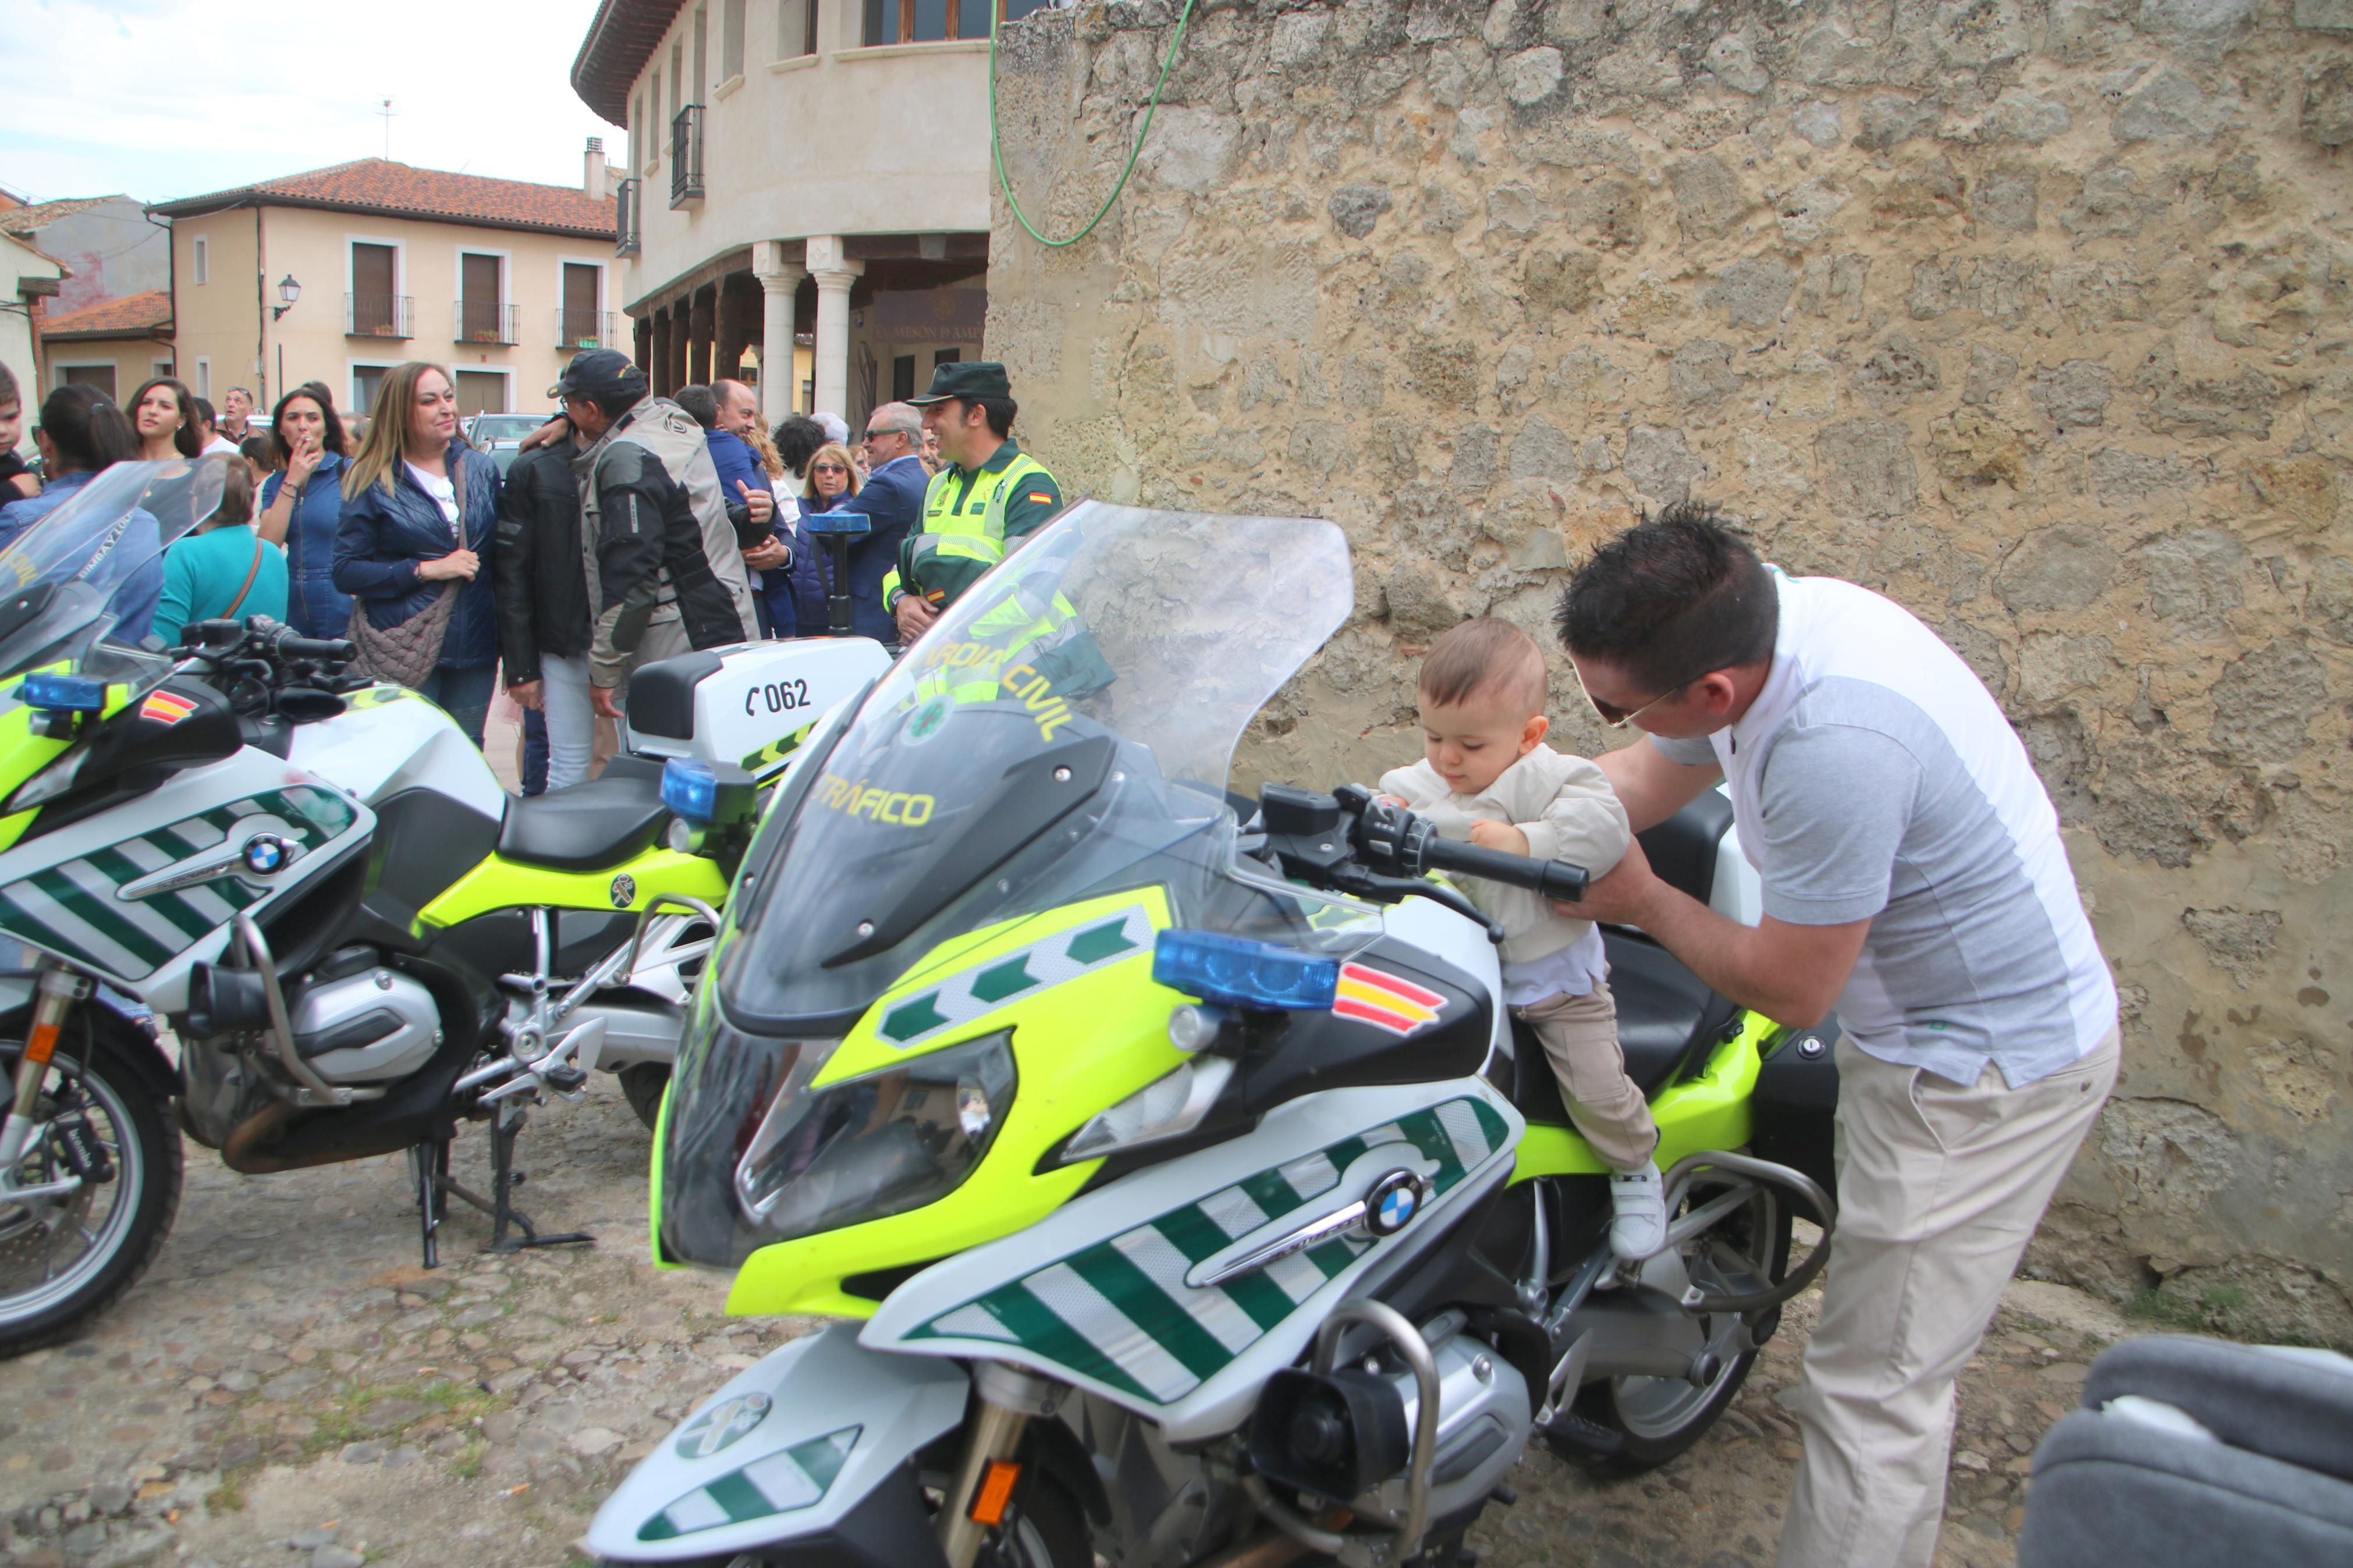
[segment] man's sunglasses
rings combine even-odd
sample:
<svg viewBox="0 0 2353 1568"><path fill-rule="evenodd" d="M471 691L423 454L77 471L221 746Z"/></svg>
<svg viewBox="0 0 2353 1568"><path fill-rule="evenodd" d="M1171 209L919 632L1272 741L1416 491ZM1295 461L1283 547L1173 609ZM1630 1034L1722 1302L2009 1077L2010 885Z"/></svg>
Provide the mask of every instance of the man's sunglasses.
<svg viewBox="0 0 2353 1568"><path fill-rule="evenodd" d="M1584 693L1589 705L1607 728L1622 729L1641 714L1684 691L1694 681L1688 680L1632 709L1622 709L1596 699L1588 689Z"/></svg>

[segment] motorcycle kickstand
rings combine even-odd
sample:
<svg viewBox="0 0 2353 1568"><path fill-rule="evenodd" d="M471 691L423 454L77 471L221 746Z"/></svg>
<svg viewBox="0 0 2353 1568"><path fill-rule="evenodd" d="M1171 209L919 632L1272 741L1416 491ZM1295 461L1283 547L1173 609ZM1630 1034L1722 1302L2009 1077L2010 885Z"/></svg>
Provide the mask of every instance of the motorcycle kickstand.
<svg viewBox="0 0 2353 1568"><path fill-rule="evenodd" d="M446 1139L421 1142L412 1147L410 1155L419 1209L422 1267L427 1270L438 1268L438 1233L446 1210L445 1194L451 1185L448 1175L449 1143Z"/></svg>
<svg viewBox="0 0 2353 1568"><path fill-rule="evenodd" d="M440 1192L456 1197L492 1218L492 1238L483 1250L495 1254L509 1254L526 1249L569 1245L594 1245L596 1237L586 1232L541 1235L528 1218L512 1205L512 1189L525 1178L513 1165L513 1144L529 1110L520 1100L497 1104L491 1118L492 1194L489 1200L447 1175L447 1143L440 1144L442 1164L435 1184ZM521 1230L521 1236L510 1237L510 1227Z"/></svg>

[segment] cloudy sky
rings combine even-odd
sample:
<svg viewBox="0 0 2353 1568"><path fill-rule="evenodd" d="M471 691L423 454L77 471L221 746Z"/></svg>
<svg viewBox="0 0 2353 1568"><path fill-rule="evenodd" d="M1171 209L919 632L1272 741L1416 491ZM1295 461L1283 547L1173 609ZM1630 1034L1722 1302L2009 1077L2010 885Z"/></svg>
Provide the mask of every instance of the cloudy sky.
<svg viewBox="0 0 2353 1568"><path fill-rule="evenodd" d="M382 100L391 98L390 156L409 164L553 184L576 184L586 137L602 134L615 149L621 133L589 111L570 90L567 75L596 0L527 0L526 5L426 0L362 6L321 0L288 5L197 4L190 0L0 0L0 186L35 200L122 192L149 202L173 199L385 153Z"/></svg>

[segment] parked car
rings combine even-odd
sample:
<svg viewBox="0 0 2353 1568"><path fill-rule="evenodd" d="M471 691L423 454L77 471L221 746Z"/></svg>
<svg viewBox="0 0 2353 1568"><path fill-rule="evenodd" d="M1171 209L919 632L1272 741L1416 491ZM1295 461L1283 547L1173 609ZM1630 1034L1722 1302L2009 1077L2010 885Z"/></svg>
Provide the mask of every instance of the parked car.
<svg viewBox="0 0 2353 1568"><path fill-rule="evenodd" d="M520 441L554 417L554 413L484 413L470 417L463 426L470 444L490 455L502 476L515 460Z"/></svg>

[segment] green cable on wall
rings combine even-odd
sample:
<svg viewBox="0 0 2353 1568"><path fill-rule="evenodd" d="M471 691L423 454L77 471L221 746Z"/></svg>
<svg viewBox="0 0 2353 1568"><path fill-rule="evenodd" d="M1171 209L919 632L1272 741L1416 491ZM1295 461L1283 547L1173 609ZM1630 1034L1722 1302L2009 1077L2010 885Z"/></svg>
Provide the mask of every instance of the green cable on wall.
<svg viewBox="0 0 2353 1568"><path fill-rule="evenodd" d="M1133 147L1112 192L1093 216L1079 231L1064 239L1049 238L1031 224L1021 208L1006 171L997 110L997 70L1001 18L993 16L990 37L989 79L989 109L994 162L1001 188L1015 219L1034 240L1050 248L1068 247L1085 238L1105 217L1121 195L1137 162L1197 0L1186 0Z"/></svg>

